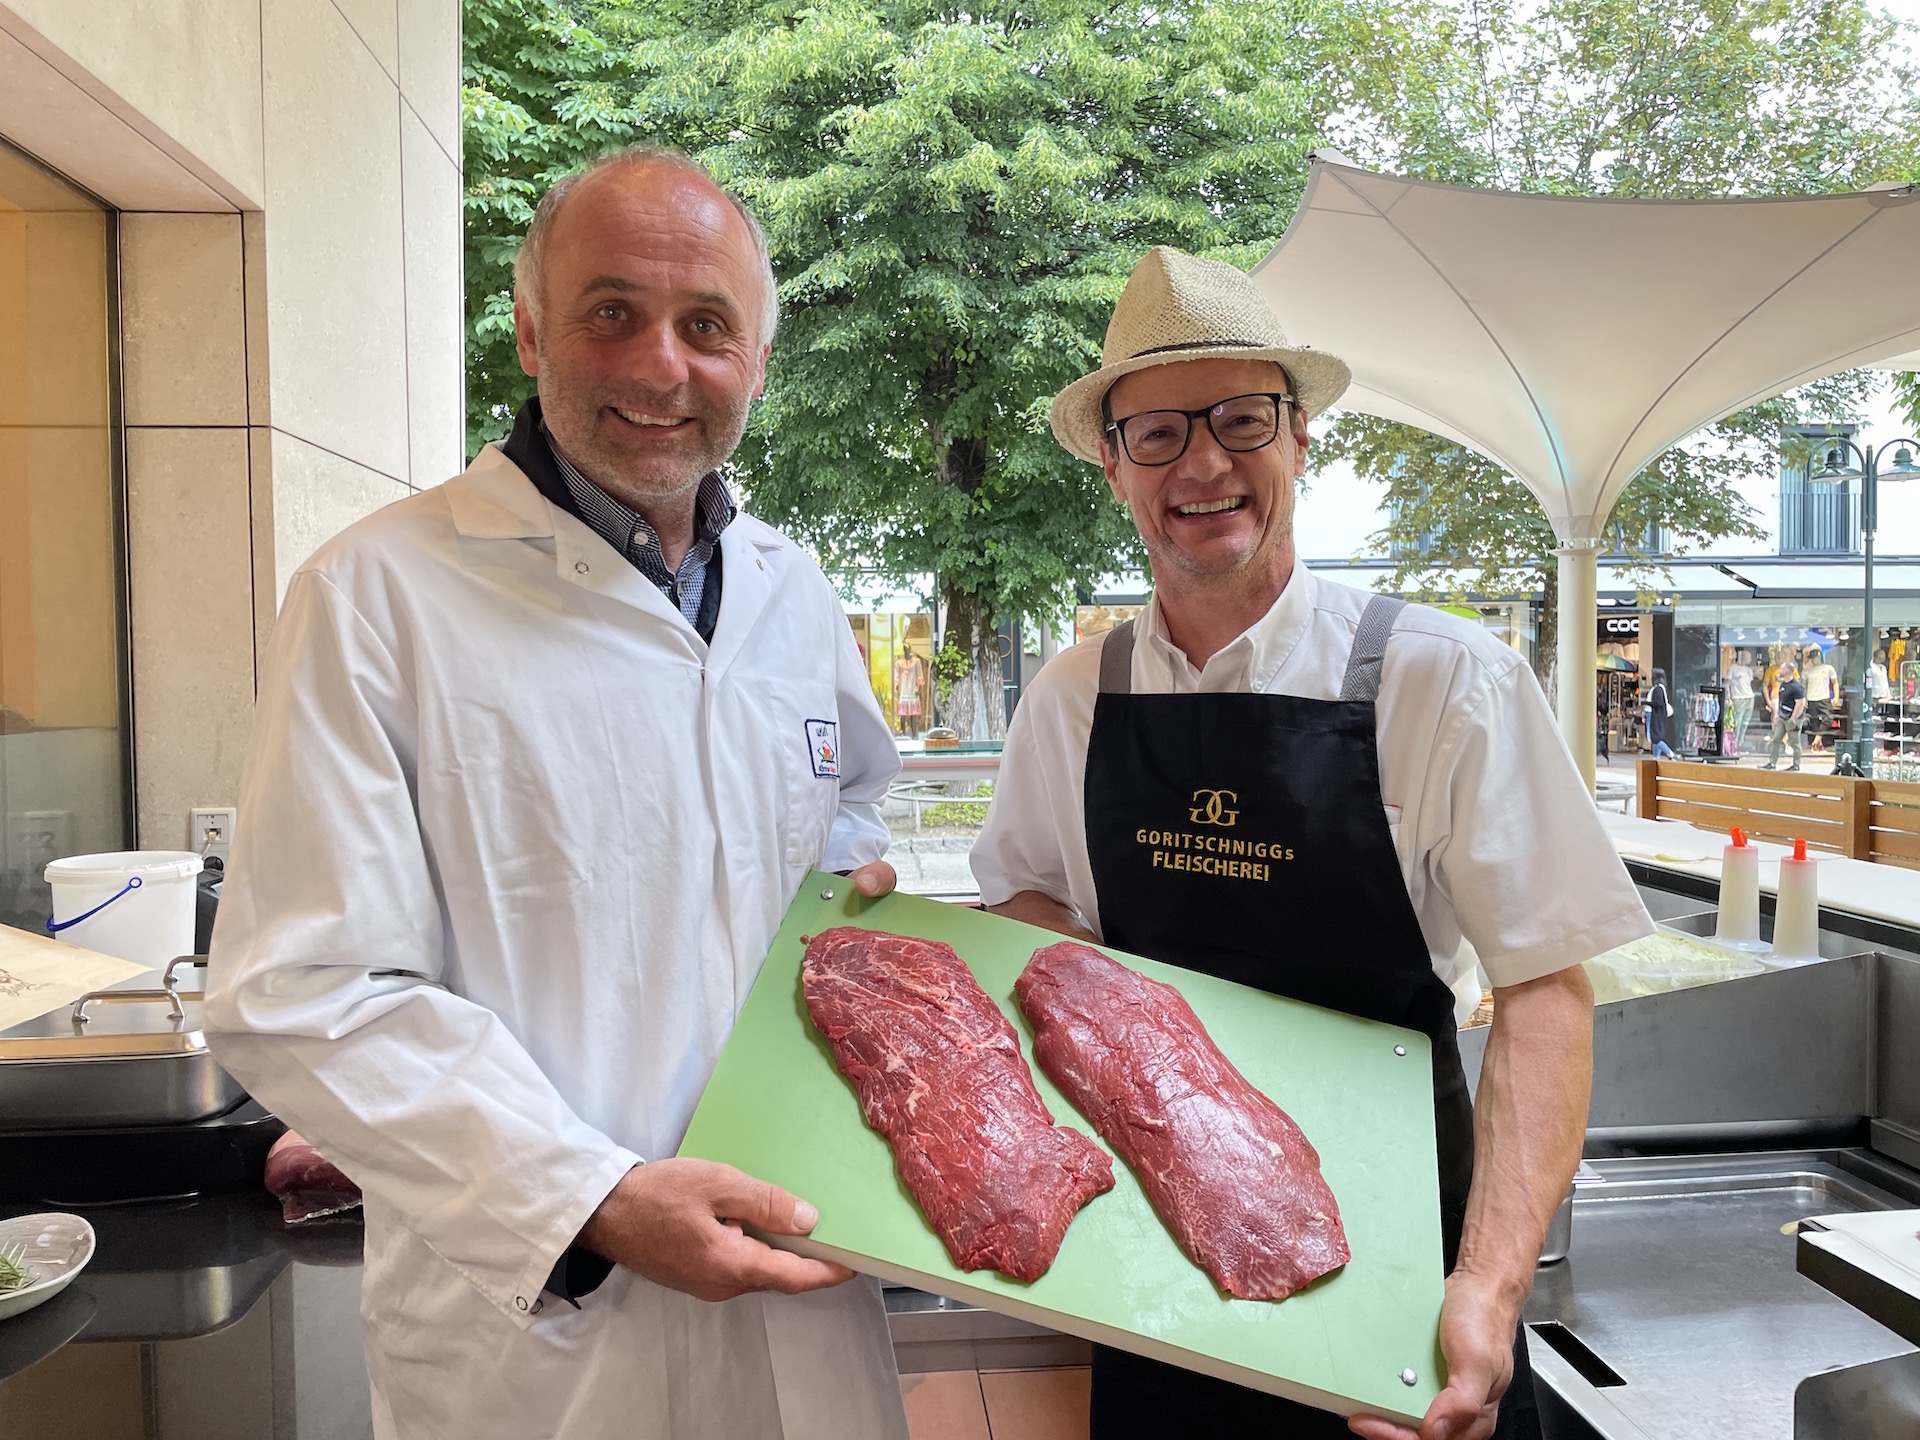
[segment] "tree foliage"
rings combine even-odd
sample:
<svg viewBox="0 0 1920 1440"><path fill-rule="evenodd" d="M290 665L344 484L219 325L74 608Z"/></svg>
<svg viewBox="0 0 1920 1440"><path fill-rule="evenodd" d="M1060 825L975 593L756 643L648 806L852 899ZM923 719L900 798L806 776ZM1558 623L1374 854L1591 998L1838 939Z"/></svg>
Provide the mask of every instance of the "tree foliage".
<svg viewBox="0 0 1920 1440"><path fill-rule="evenodd" d="M1066 0L978 11L919 0L830 0L816 5L675 3L668 26L660 6L628 0L597 9L597 28L625 51L636 77L625 118L692 150L763 217L781 287L783 316L766 394L735 463L756 514L808 541L827 565L937 574L951 634L974 656L978 686L957 686L950 709L967 726L971 698L999 693L994 627L1007 617L1055 614L1072 594L1132 557L1133 533L1097 471L1061 451L1046 422L1052 394L1096 363L1109 310L1139 253L1160 242L1250 265L1284 227L1296 201L1312 131L1312 91L1300 78L1296 0L1170 6ZM996 734L1005 719L997 702L974 725Z"/></svg>
<svg viewBox="0 0 1920 1440"><path fill-rule="evenodd" d="M621 74L621 63L568 0L464 0L463 133L465 180L465 230L467 447L469 455L509 432L514 413L535 387L517 361L512 322L512 265L539 198L554 181L599 154L635 137L605 100Z"/></svg>
<svg viewBox="0 0 1920 1440"><path fill-rule="evenodd" d="M1892 378L1892 388L1895 410L1909 426L1920 428L1920 372L1897 372Z"/></svg>

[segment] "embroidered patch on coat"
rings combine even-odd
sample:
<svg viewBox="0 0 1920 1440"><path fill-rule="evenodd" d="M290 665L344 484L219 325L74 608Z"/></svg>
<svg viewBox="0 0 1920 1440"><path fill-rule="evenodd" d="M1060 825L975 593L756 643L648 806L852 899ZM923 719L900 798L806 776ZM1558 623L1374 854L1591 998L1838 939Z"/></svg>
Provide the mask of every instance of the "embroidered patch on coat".
<svg viewBox="0 0 1920 1440"><path fill-rule="evenodd" d="M807 744L813 773L816 778L838 778L840 774L837 721L809 719L805 723Z"/></svg>

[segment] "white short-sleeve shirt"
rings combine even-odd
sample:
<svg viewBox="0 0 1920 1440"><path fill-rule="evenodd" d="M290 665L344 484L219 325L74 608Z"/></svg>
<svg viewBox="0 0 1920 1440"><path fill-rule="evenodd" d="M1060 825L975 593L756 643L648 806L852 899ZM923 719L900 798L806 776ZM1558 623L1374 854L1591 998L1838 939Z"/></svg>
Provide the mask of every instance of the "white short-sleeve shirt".
<svg viewBox="0 0 1920 1440"><path fill-rule="evenodd" d="M1564 745L1538 683L1521 657L1468 620L1423 607L1403 611L1386 652L1376 713L1382 799L1410 896L1439 977L1451 987L1460 977L1463 936L1496 988L1548 975L1652 932L1653 926ZM1101 646L1097 637L1065 651L1039 673L1022 696L1008 735L994 799L971 861L985 903L992 906L1030 889L1075 909L1100 934L1099 908L1086 847L1083 789ZM1356 627L1371 594L1327 581L1298 565L1280 598L1261 620L1197 671L1167 639L1156 602L1142 612L1133 658L1133 689L1139 693L1249 692L1337 700Z"/></svg>

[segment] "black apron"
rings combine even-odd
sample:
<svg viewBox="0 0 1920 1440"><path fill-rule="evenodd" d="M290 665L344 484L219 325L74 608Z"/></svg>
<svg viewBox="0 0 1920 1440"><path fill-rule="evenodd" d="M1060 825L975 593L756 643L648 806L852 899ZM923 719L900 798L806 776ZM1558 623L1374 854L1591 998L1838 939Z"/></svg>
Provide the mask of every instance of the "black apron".
<svg viewBox="0 0 1920 1440"><path fill-rule="evenodd" d="M1378 595L1359 621L1339 701L1247 693L1132 694L1133 623L1116 627L1104 640L1084 786L1086 833L1104 944L1338 1011L1421 1031L1431 1043L1445 1269L1455 1264L1473 1168L1472 1110L1459 1055L1452 994L1436 975L1402 874L1382 799L1375 731L1375 700L1388 637L1405 601ZM1178 1434L1351 1437L1343 1418L1120 1350L1096 1346L1093 1373L1092 1440L1160 1440ZM1525 1440L1541 1435L1522 1330L1495 1440Z"/></svg>

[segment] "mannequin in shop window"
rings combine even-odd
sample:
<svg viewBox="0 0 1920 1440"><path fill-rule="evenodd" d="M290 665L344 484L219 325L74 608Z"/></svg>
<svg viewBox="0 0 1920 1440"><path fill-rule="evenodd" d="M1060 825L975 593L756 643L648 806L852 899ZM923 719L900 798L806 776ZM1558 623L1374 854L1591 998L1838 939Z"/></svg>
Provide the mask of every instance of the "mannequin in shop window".
<svg viewBox="0 0 1920 1440"><path fill-rule="evenodd" d="M1807 729L1811 738L1809 748L1817 752L1824 748L1822 737L1832 725L1838 690L1837 671L1818 647L1808 647L1801 675L1807 698Z"/></svg>
<svg viewBox="0 0 1920 1440"><path fill-rule="evenodd" d="M1754 675L1748 650L1740 650L1727 670L1725 679L1727 716L1724 730L1726 754L1737 757L1741 752L1742 741L1755 705Z"/></svg>
<svg viewBox="0 0 1920 1440"><path fill-rule="evenodd" d="M927 726L928 676L928 663L915 653L910 643L906 643L894 665L893 680L896 713L901 733L910 737L918 737Z"/></svg>
<svg viewBox="0 0 1920 1440"><path fill-rule="evenodd" d="M1875 650L1866 675L1866 687L1870 703L1875 706L1886 703L1891 695L1888 652L1884 650Z"/></svg>

